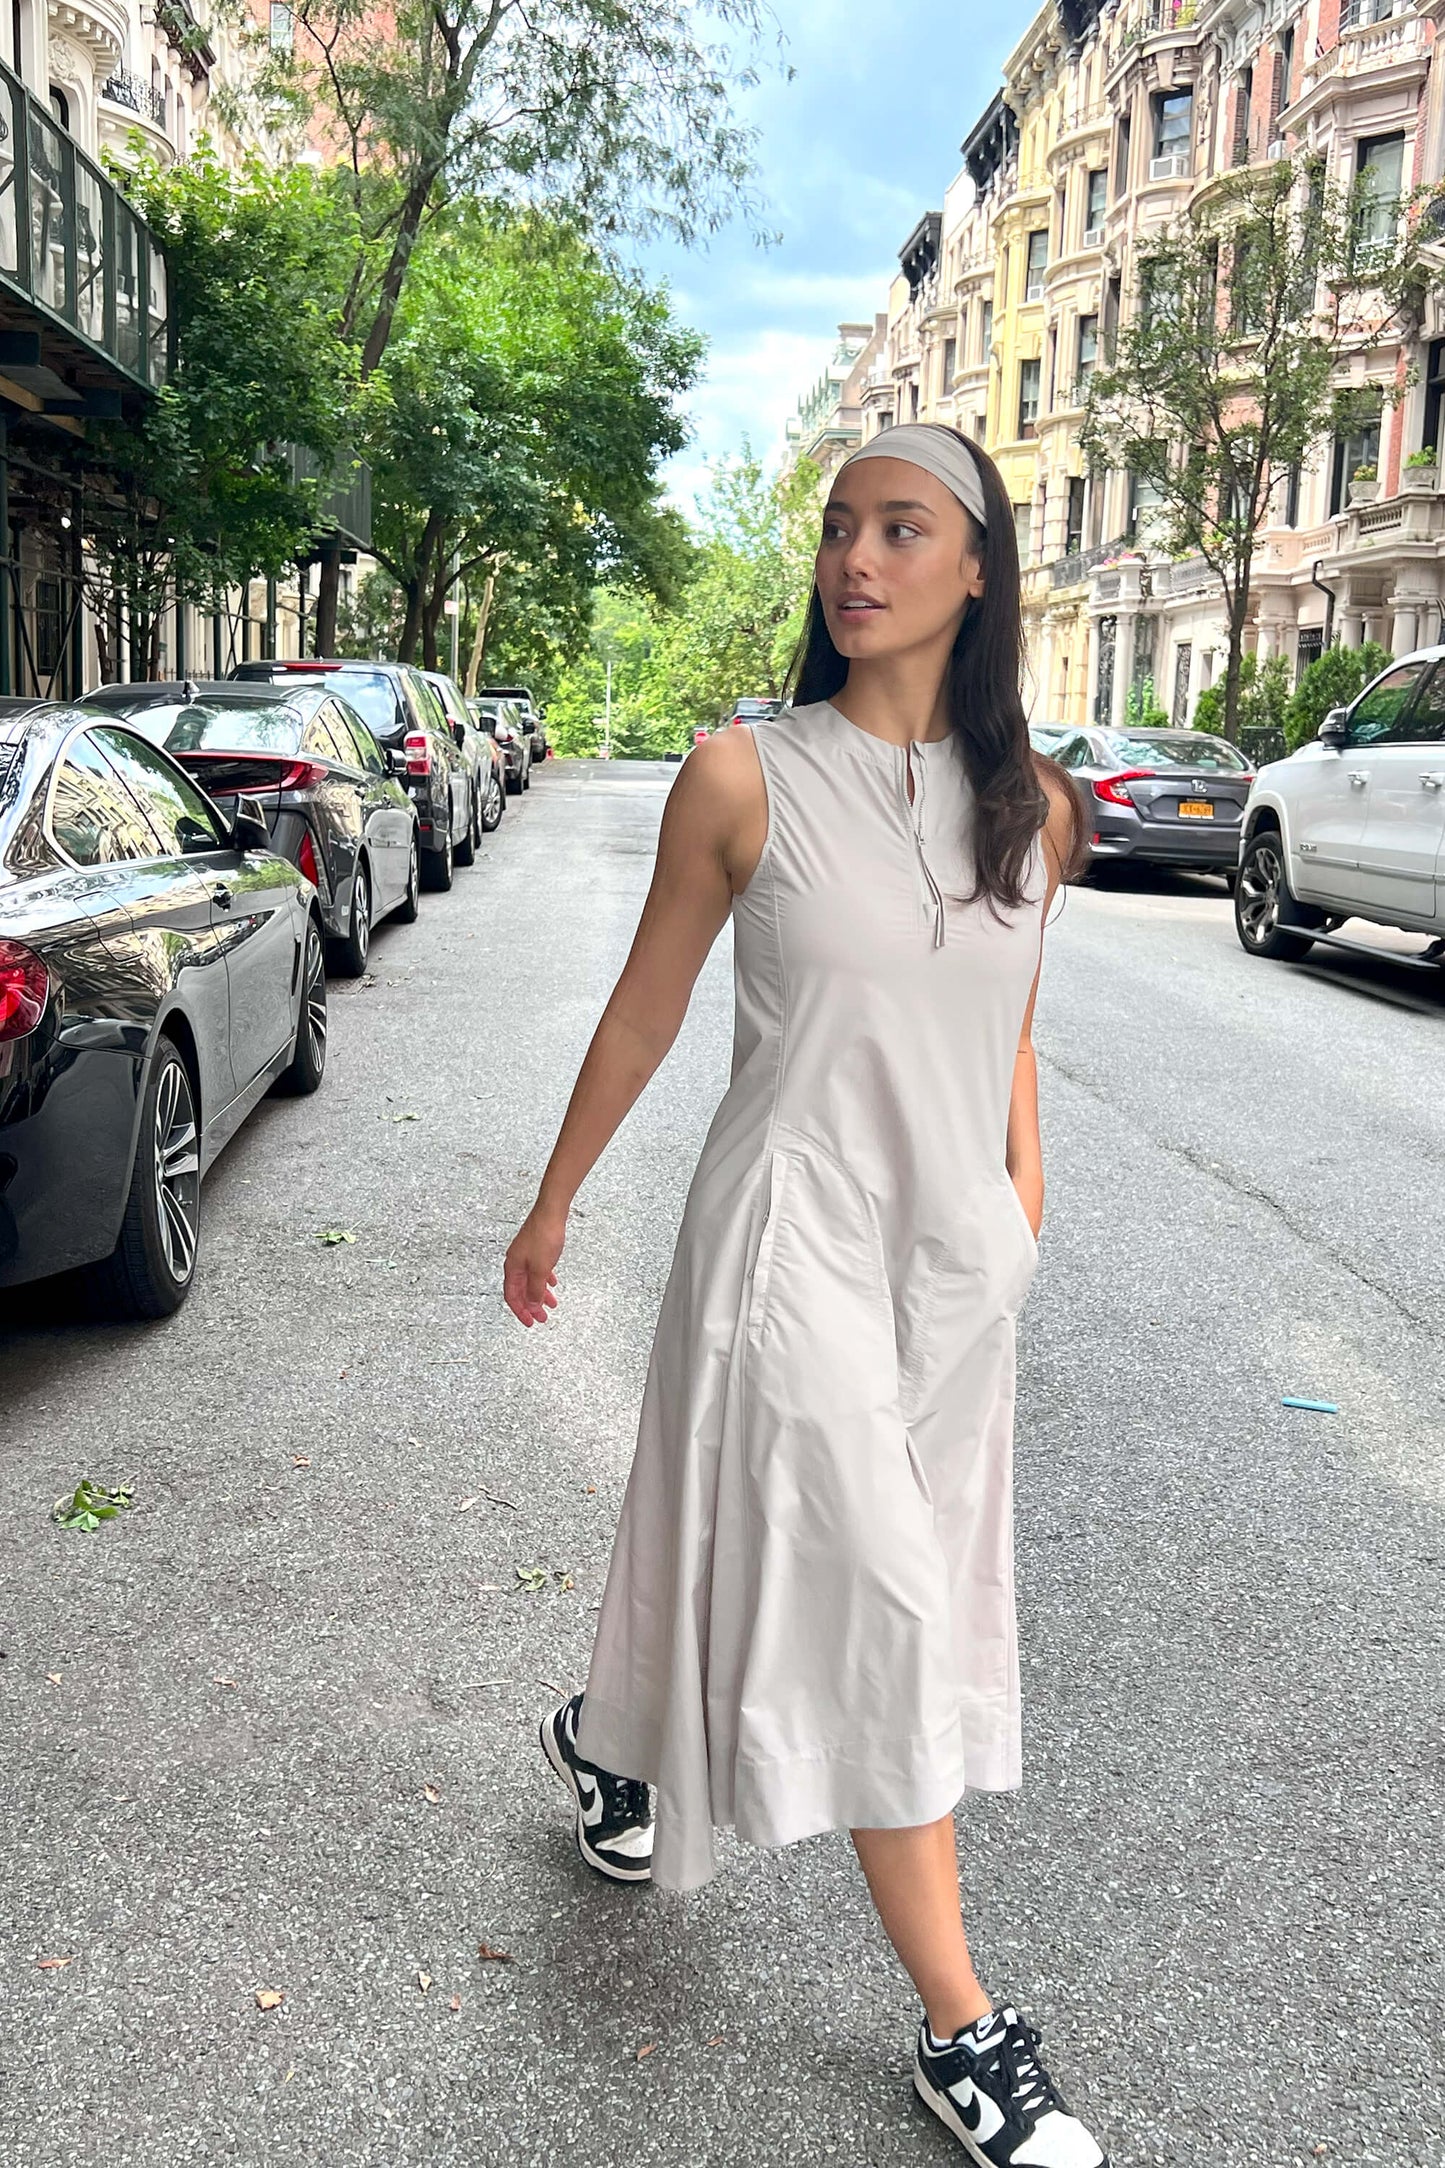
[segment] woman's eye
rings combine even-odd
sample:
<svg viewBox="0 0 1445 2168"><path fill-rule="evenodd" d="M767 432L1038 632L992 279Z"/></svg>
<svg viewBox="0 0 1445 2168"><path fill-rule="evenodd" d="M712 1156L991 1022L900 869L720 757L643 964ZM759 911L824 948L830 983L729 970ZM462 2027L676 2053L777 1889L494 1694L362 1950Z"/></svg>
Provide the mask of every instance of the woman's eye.
<svg viewBox="0 0 1445 2168"><path fill-rule="evenodd" d="M888 531L891 537L895 539L909 539L916 538L920 531L916 527L901 522L892 524Z"/></svg>

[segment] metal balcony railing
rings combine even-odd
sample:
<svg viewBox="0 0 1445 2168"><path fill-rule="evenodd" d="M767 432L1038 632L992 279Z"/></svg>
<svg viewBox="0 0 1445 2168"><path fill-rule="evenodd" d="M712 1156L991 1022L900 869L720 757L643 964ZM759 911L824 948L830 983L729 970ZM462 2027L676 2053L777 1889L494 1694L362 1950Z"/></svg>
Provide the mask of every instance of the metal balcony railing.
<svg viewBox="0 0 1445 2168"><path fill-rule="evenodd" d="M343 459L329 472L313 452L298 445L284 447L295 480L314 480L321 484L318 496L318 527L339 532L346 540L365 548L370 546L372 514L372 476L368 464Z"/></svg>
<svg viewBox="0 0 1445 2168"><path fill-rule="evenodd" d="M125 70L116 70L101 84L100 95L103 99L148 119L163 130L168 124L165 96L154 85Z"/></svg>
<svg viewBox="0 0 1445 2168"><path fill-rule="evenodd" d="M0 293L17 298L71 333L141 386L158 387L166 376L169 333L165 260L148 227L73 139L4 64L0 62Z"/></svg>

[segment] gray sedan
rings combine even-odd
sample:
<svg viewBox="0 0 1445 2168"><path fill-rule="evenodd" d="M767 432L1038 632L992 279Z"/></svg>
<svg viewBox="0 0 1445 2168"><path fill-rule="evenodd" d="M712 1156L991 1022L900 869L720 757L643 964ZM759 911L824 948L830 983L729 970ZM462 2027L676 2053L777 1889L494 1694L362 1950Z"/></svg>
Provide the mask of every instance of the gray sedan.
<svg viewBox="0 0 1445 2168"><path fill-rule="evenodd" d="M1084 809L1086 839L1094 866L1109 860L1137 860L1217 871L1231 877L1237 864L1243 810L1253 778L1252 765L1227 740L1207 732L1167 728L1097 728L1073 732L1049 752L1070 775Z"/></svg>

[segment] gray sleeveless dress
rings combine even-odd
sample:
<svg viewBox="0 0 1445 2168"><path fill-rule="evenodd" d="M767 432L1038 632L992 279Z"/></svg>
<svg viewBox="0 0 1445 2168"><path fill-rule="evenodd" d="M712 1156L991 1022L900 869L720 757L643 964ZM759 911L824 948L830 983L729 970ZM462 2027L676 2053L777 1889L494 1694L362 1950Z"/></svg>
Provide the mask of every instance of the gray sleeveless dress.
<svg viewBox="0 0 1445 2168"><path fill-rule="evenodd" d="M714 1826L769 1846L839 1827L916 1826L949 1813L966 1789L1005 1790L1021 1781L1011 1502L1016 1322L1037 1265L1037 1245L1004 1161L1017 1044L1039 954L1047 868L1040 839L1031 848L1023 909L996 919L985 902L968 905L972 795L956 740L894 747L822 703L784 712L754 730L770 808L761 863L734 905L736 1015L731 1081L713 1119L690 1190L656 1328L635 1453L604 1596L578 1739L586 1759L659 1788L653 1878L664 1887L693 1888L715 1873Z"/></svg>

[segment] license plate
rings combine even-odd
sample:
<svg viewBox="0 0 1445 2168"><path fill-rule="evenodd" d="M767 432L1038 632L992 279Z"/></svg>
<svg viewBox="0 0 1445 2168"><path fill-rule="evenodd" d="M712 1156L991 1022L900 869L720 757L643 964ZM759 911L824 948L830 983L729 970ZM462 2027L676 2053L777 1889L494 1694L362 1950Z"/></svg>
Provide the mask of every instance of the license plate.
<svg viewBox="0 0 1445 2168"><path fill-rule="evenodd" d="M1214 814L1213 802L1188 800L1179 802L1179 816L1184 817L1213 818Z"/></svg>

